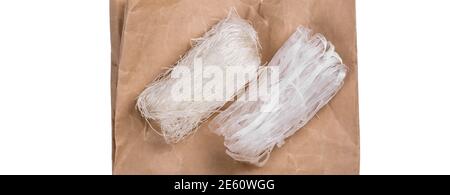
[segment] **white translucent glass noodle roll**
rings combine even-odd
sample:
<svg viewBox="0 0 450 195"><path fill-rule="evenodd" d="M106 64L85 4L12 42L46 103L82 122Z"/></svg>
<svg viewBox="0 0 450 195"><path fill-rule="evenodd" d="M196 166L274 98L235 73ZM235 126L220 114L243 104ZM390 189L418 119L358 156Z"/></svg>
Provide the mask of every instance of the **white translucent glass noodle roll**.
<svg viewBox="0 0 450 195"><path fill-rule="evenodd" d="M182 140L196 130L202 121L208 118L229 101L235 97L236 93L249 82L236 83L235 87L229 87L223 86L224 92L221 98L208 97L207 93L203 90L208 84L209 80L203 78L217 76L220 80L222 76L216 73L226 72L225 67L234 67L238 69L249 68L255 68L255 73L260 64L260 47L256 31L248 22L242 19L237 14L233 9L229 14L227 18L221 21L217 24L201 38L195 39L192 49L185 54L172 68L149 85L139 96L137 102L137 108L153 129L163 136L167 143L176 143ZM173 73L180 74L181 66L189 70L190 76L174 76ZM183 94L177 95L177 90L182 91L184 90L192 92L187 99L179 99ZM177 88L183 82L192 88L191 89ZM151 125L155 121L159 128ZM198 65L203 66L200 70Z"/></svg>
<svg viewBox="0 0 450 195"><path fill-rule="evenodd" d="M249 88L257 86L262 87L262 83L269 83L271 89L268 94L271 98L267 100L249 101L243 98L253 97L257 91L253 90L246 90L232 105L215 117L210 125L211 130L225 137L225 145L230 156L236 160L263 167L268 160L271 152L275 146L281 147L286 139L292 135L309 122L323 106L327 104L342 87L348 69L342 62L333 45L325 39L324 35L318 34L312 35L310 29L300 27L295 32L276 54L267 67L277 66L279 71L278 80L273 81L268 73L269 69L264 69L257 81L252 81Z"/></svg>

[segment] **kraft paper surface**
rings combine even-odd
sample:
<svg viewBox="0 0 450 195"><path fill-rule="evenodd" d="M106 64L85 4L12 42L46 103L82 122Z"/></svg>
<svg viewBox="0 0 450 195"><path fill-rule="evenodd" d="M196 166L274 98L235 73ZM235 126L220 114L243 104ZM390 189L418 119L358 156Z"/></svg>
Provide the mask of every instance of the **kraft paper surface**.
<svg viewBox="0 0 450 195"><path fill-rule="evenodd" d="M355 0L177 0L110 0L111 11L112 73L111 79L113 119L113 174L359 174L359 162L360 157L357 70L357 62L355 4ZM196 133L177 145L167 145L162 137L153 132L145 138L144 133L146 123L135 108L136 98L150 82L172 65L191 48L191 39L201 36L220 20L226 17L231 7L235 7L240 16L250 22L258 33L262 48L262 62L269 62L275 53L295 30L299 26L305 26L323 35L335 45L344 62L350 69L343 88L331 102L321 110L311 122L287 140L283 147L274 149L268 163L262 168L237 162L230 158L225 152L223 138L209 131L207 122L203 123Z"/></svg>

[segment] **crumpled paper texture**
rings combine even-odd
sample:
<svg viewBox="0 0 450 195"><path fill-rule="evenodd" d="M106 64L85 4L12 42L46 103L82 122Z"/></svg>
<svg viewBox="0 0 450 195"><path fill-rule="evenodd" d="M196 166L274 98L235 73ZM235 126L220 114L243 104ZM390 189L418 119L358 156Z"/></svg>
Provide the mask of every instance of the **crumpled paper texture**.
<svg viewBox="0 0 450 195"><path fill-rule="evenodd" d="M113 119L113 174L331 174L359 174L359 165L360 157L357 67L355 0L166 0L110 0L111 8L112 74L111 78ZM284 146L273 151L270 161L262 168L237 162L225 154L223 138L209 131L207 122L202 125L195 135L176 145L167 145L161 137L153 132L144 140L145 122L135 108L136 98L144 88L169 66L175 63L191 46L191 39L199 37L220 20L225 17L231 7L235 7L240 16L250 21L258 33L261 42L263 62L268 62L275 53L295 30L300 25L305 26L325 35L336 47L344 62L349 68L349 74L345 81L344 87L330 103L322 109L312 121L288 140Z"/></svg>

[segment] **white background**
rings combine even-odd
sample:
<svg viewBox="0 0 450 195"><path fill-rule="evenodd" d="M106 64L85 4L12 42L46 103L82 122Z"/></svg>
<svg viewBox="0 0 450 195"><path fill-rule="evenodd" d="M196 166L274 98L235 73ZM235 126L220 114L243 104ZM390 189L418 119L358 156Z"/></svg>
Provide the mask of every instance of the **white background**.
<svg viewBox="0 0 450 195"><path fill-rule="evenodd" d="M109 6L107 0L30 0L12 1L0 0L0 174L111 174L110 85ZM450 174L450 51L449 47L450 41L450 1L442 0L357 0L361 130L361 174Z"/></svg>

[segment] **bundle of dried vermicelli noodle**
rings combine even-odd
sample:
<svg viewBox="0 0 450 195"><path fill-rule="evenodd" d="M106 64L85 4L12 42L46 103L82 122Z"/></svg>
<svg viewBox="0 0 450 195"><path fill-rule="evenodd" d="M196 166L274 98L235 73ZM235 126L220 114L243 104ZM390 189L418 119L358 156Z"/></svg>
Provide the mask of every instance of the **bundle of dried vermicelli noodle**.
<svg viewBox="0 0 450 195"><path fill-rule="evenodd" d="M210 126L214 132L224 136L227 153L236 160L253 164L259 166L263 166L269 158L271 152L275 146L281 147L286 139L295 133L312 119L321 108L329 102L340 89L346 76L347 69L331 43L327 41L323 35L319 34L311 35L311 29L300 27L281 48L267 66L278 66L280 74L279 80L270 82L273 88L277 86L279 94L269 93L273 98L268 101L257 101L251 102L239 101L239 98L251 96L252 91L246 91L246 96L240 96L237 101L215 118ZM262 73L258 82L253 81L248 85L259 85L269 78Z"/></svg>
<svg viewBox="0 0 450 195"><path fill-rule="evenodd" d="M196 130L201 122L208 118L235 96L236 92L247 83L238 84L235 88L226 88L225 94L227 95L223 100L217 101L204 101L203 96L202 100L195 99L179 101L172 92L174 86L180 82L185 82L180 78L170 77L175 67L185 67L193 73L192 78L201 78L205 74L214 74L214 72L200 72L194 70L195 63L201 62L205 70L209 66L213 66L221 68L225 71L224 67L254 67L256 70L260 64L259 44L256 32L248 22L240 18L235 11L230 11L228 17L217 24L201 38L195 39L192 49L186 53L184 57L177 62L174 67L158 78L143 91L138 98L137 103L137 107L144 118L148 121L153 121L158 123L160 127L158 131L165 139L167 143L177 143ZM200 80L200 84L194 84L191 90L195 93L202 92L202 88L207 84L204 80Z"/></svg>

